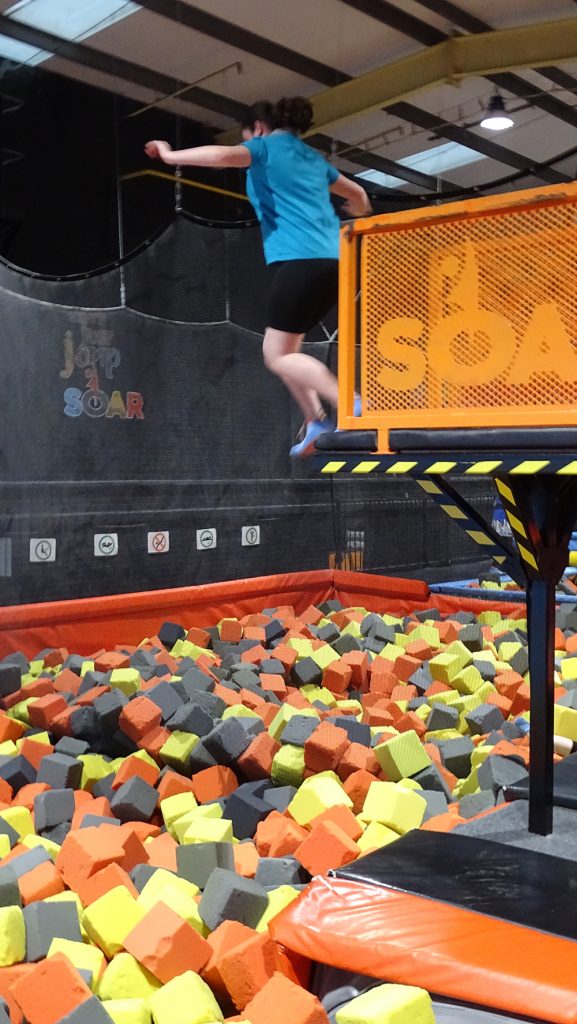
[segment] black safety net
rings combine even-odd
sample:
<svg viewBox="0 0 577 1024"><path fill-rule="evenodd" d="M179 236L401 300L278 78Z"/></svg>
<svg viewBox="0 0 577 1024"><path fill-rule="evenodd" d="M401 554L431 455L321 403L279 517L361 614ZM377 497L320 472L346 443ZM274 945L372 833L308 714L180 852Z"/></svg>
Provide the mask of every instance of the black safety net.
<svg viewBox="0 0 577 1024"><path fill-rule="evenodd" d="M331 480L319 477L309 464L291 462L288 452L300 425L299 412L282 385L263 365L261 351L264 322L264 266L258 229L201 225L182 213L160 234L121 263L91 275L51 280L0 263L0 399L1 403L0 472L0 590L4 604L176 586L340 564L348 568L423 575L433 568L438 579L463 574L477 559L476 546L430 505L411 481ZM336 363L336 313L308 335L306 350L334 367ZM488 507L489 495L471 480L468 497Z"/></svg>

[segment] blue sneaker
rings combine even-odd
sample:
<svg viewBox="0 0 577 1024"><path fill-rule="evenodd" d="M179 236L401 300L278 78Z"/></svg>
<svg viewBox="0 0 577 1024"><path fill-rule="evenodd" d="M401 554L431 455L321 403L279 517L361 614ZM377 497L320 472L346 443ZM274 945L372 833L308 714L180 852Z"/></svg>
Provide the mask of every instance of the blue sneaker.
<svg viewBox="0 0 577 1024"><path fill-rule="evenodd" d="M334 431L334 427L329 419L324 420L312 420L307 423L305 433L303 439L292 447L289 453L291 457L302 458L310 456L313 452L316 439L323 433Z"/></svg>

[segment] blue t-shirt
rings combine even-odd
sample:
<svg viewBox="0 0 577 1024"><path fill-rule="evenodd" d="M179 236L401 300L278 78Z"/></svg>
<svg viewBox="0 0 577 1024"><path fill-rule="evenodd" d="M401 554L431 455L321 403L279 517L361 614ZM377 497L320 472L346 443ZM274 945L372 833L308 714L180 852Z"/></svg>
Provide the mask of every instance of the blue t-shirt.
<svg viewBox="0 0 577 1024"><path fill-rule="evenodd" d="M243 143L251 153L251 164L247 174L247 192L261 226L266 264L283 260L322 258L339 258L339 219L330 201L329 186L337 180L339 173L324 157L290 132L280 130L267 136L257 137Z"/></svg>

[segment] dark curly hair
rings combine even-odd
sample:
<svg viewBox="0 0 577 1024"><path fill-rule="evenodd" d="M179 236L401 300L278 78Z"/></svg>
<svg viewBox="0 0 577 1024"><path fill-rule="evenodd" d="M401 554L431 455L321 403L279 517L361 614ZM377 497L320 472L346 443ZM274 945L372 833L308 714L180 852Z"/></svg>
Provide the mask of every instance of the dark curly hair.
<svg viewBox="0 0 577 1024"><path fill-rule="evenodd" d="M292 130L299 134L306 132L313 125L313 109L309 100L303 97L298 96L290 98L284 97L277 102L275 109L275 126L278 128L283 128Z"/></svg>
<svg viewBox="0 0 577 1024"><path fill-rule="evenodd" d="M268 101L258 101L248 107L241 121L241 129L247 129L253 132L256 121L261 121L267 125L271 130L276 127L275 110L272 104Z"/></svg>

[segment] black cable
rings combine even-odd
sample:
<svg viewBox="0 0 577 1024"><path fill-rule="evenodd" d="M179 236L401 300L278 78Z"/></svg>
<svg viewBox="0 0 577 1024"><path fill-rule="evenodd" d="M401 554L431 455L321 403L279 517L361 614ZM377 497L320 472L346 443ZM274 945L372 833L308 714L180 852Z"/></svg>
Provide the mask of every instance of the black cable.
<svg viewBox="0 0 577 1024"><path fill-rule="evenodd" d="M70 282L90 279L119 268L129 262L144 251L160 237L175 221L174 217L167 221L150 236L121 258L92 270L68 275L53 275L32 271L14 264L0 254L0 265L21 275L37 280L56 282ZM207 227L213 227L237 229L256 226L258 222L249 220L237 221L220 221L206 218L181 210L177 215Z"/></svg>

